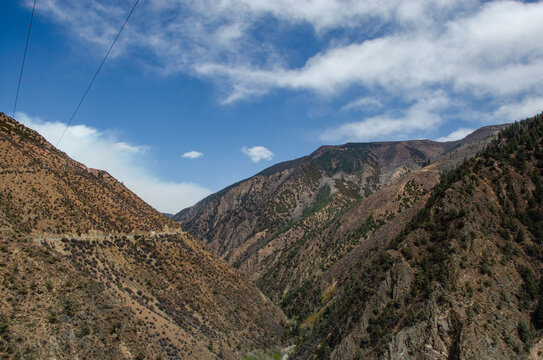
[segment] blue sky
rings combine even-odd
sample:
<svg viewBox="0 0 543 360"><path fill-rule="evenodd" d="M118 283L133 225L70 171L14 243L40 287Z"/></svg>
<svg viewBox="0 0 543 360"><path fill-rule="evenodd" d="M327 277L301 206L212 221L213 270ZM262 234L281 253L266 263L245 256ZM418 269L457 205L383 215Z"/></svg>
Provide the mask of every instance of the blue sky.
<svg viewBox="0 0 543 360"><path fill-rule="evenodd" d="M384 1L322 0L142 0L59 147L88 166L106 169L160 211L176 212L207 195L277 162L306 155L321 145L358 141L416 139L454 140L481 126L518 120L543 110L543 20L543 3L514 1L438 0ZM16 117L56 144L64 127L132 5L133 0L38 0ZM28 0L1 1L2 14L0 110L11 116L32 2Z"/></svg>

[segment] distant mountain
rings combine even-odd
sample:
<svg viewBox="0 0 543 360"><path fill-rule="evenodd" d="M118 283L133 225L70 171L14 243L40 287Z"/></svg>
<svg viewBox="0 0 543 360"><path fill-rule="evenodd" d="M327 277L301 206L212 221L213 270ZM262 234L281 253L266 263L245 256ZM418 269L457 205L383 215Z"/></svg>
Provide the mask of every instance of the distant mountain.
<svg viewBox="0 0 543 360"><path fill-rule="evenodd" d="M56 358L155 359L159 358L238 359L251 350L280 343L284 314L251 284L219 258L209 253L201 242L182 231L177 223L157 212L104 171L89 169L55 148L37 133L0 113L0 311L0 358Z"/></svg>
<svg viewBox="0 0 543 360"><path fill-rule="evenodd" d="M253 269L257 252L296 223L325 208L331 210L325 217L329 219L359 203L381 188L401 178L406 174L425 166L446 154L447 158L442 160L442 168L453 168L461 163L465 157L472 156L483 147L486 139L505 126L488 126L480 129L462 140L444 143L426 140L368 143L351 143L339 146L323 146L308 156L275 165L248 179L233 185L176 214L174 218L188 231L204 241L211 249L237 268ZM247 273L254 277L252 270Z"/></svg>
<svg viewBox="0 0 543 360"><path fill-rule="evenodd" d="M337 147L324 147L307 157L274 166L253 177L215 194L176 216L188 230L200 234L209 246L251 278L266 294L282 307L291 320L286 336L296 346L294 359L504 359L540 359L543 352L543 175L543 114L519 124L482 128L464 139L452 143L414 142L367 144L348 144Z"/></svg>

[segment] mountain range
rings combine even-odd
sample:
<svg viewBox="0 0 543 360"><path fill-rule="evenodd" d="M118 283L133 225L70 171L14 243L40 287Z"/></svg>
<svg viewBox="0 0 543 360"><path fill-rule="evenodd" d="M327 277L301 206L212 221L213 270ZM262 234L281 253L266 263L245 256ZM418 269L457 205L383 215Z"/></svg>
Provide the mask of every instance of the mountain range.
<svg viewBox="0 0 543 360"><path fill-rule="evenodd" d="M202 240L216 253L248 276L273 300L290 303L294 294L316 282L335 262L350 252L370 235L386 224L386 232L404 225L409 215L404 214L421 200L425 200L430 189L439 182L441 172L453 169L466 158L475 155L503 126L488 126L477 131L460 141L441 143L425 140L383 143L352 144L322 147L309 156L273 166L250 178L213 195L174 216L184 229Z"/></svg>
<svg viewBox="0 0 543 360"><path fill-rule="evenodd" d="M246 180L232 185L173 216L185 229L204 241L212 250L246 275L293 320L287 331L296 347L295 359L329 358L336 359L382 358L392 359L540 358L542 349L541 336L531 319L536 307L543 311L541 274L541 249L537 226L541 226L540 207L533 203L530 221L524 215L531 197L541 193L537 178L541 173L541 115L511 127L504 125L483 127L460 141L441 143L424 140L398 142L354 144L321 147L309 156L273 166ZM501 194L505 181L516 190ZM524 164L521 170L515 164L517 157ZM521 242L511 241L519 237L526 239Z"/></svg>
<svg viewBox="0 0 543 360"><path fill-rule="evenodd" d="M159 213L104 171L91 169L73 160L34 131L0 113L0 339L1 358L218 359L540 359L543 352L543 114L513 124L483 127L459 141L441 143L428 140L347 144L321 147L308 156L275 165L252 177L232 185L170 217Z"/></svg>

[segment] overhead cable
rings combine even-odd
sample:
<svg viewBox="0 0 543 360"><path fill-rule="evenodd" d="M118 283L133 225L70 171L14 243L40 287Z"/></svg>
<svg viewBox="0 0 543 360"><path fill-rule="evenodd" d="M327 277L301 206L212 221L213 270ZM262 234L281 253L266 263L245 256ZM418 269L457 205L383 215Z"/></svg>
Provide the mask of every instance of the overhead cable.
<svg viewBox="0 0 543 360"><path fill-rule="evenodd" d="M87 95L98 75L109 55L121 34L127 23L129 19L133 13L139 2L139 0L136 0L132 8L117 35L109 48L97 70L78 104L68 122L55 147L59 147L58 146L76 115L79 109Z"/></svg>
<svg viewBox="0 0 543 360"><path fill-rule="evenodd" d="M21 67L16 94L12 116L13 118L15 115L16 109L20 90L22 77L25 64L30 37L33 20L36 4L36 0L34 0L30 22L27 35L25 48Z"/></svg>

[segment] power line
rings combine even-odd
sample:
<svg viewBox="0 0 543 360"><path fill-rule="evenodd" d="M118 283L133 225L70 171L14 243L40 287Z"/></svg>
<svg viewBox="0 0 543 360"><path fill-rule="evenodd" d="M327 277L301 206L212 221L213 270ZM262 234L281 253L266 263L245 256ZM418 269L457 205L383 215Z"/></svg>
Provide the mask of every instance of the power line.
<svg viewBox="0 0 543 360"><path fill-rule="evenodd" d="M88 86L81 99L74 111L69 121L59 139L55 147L57 147L65 134L68 128L75 117L79 109L87 95L99 73L108 57L111 51L116 43L129 19L137 6L140 0L136 0L131 10L114 40L107 52L101 63Z"/></svg>
<svg viewBox="0 0 543 360"><path fill-rule="evenodd" d="M14 106L12 114L12 118L13 116L14 118L17 105L20 89L23 72L28 48L31 31L33 20L34 14L35 12L36 0L34 0L31 17L27 36L26 42L23 59L19 77L16 95Z"/></svg>

